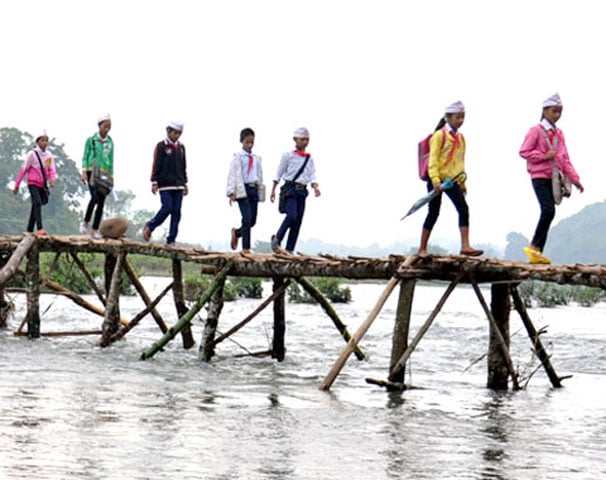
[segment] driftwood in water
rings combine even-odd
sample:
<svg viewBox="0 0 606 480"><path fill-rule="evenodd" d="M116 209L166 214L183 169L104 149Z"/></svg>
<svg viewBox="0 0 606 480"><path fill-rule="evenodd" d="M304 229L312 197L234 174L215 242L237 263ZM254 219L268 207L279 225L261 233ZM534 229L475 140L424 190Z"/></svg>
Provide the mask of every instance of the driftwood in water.
<svg viewBox="0 0 606 480"><path fill-rule="evenodd" d="M451 282L442 296L434 309L414 337L410 344L398 359L393 366L388 377L388 381L397 383L404 369L406 362L441 310L446 301L458 283L461 276L461 273L460 276Z"/></svg>
<svg viewBox="0 0 606 480"><path fill-rule="evenodd" d="M119 301L121 282L121 273L126 254L121 252L116 258L112 255L107 255L106 260L106 274L108 270L107 266L113 264L113 270L111 274L107 298L106 312L102 326L102 336L100 344L103 347L109 346L111 342L111 336L118 331L120 314L119 305ZM106 278L106 285L109 283Z"/></svg>
<svg viewBox="0 0 606 480"><path fill-rule="evenodd" d="M503 336L495 319L487 305L481 292L476 282L474 281L472 276L471 278L472 286L481 305L490 323L491 329L491 337L494 336L494 341L500 349L512 380L514 390L519 390L520 386L518 380L518 376L510 356L509 351L508 343Z"/></svg>
<svg viewBox="0 0 606 480"><path fill-rule="evenodd" d="M347 343L351 339L351 335L348 330L345 324L341 321L333 307L320 291L310 282L301 277L295 279L309 294L309 295L317 301L332 321ZM359 346L356 345L354 352L358 360L367 360L367 358Z"/></svg>
<svg viewBox="0 0 606 480"><path fill-rule="evenodd" d="M517 285L510 285L509 291L514 302L514 306L520 317L524 325L531 340L535 354L541 362L553 387L559 388L562 387L561 382L562 378L558 376L542 343L539 334L536 330L530 318L517 289Z"/></svg>
<svg viewBox="0 0 606 480"><path fill-rule="evenodd" d="M19 265L24 257L29 251L32 246L36 241L36 237L32 235L25 235L12 253L10 257L0 271L0 286L4 286L7 281L11 279L18 270Z"/></svg>
<svg viewBox="0 0 606 480"><path fill-rule="evenodd" d="M27 288L27 314L28 338L38 338L40 334L40 321L39 306L40 286L39 263L39 251L37 243L33 243L29 249L27 256L26 278Z"/></svg>
<svg viewBox="0 0 606 480"><path fill-rule="evenodd" d="M106 305L106 301L105 297L97 285L94 279L82 261L78 257L76 253L70 252L72 258L83 274L88 284L96 294L99 299L104 306Z"/></svg>
<svg viewBox="0 0 606 480"><path fill-rule="evenodd" d="M413 300L416 281L412 280L403 280L400 284L400 290L392 339L392 347L389 371L391 372L399 359L408 347L408 340ZM394 383L403 384L405 375L405 366L403 366L394 377L391 381ZM388 391L392 387L387 387Z"/></svg>
<svg viewBox="0 0 606 480"><path fill-rule="evenodd" d="M127 260L124 263L124 270L127 275L146 306L148 306L151 304L151 300L145 289L139 280L137 276ZM157 310L154 307L151 311L152 316L156 322L163 334L167 332L168 328L163 319Z"/></svg>
<svg viewBox="0 0 606 480"><path fill-rule="evenodd" d="M182 265L180 260L172 259L173 285L173 298L177 313L178 318L182 317L188 310L185 300L183 285ZM195 341L193 335L190 324L187 324L181 332L183 348L190 349L195 345Z"/></svg>
<svg viewBox="0 0 606 480"><path fill-rule="evenodd" d="M188 311L185 315L183 315L175 325L168 330L160 340L155 343L140 356L141 360L145 360L151 357L165 346L178 333L192 320L197 313L209 300L221 283L223 282L233 265L232 261L227 263L219 272L214 280L208 288L192 307Z"/></svg>
<svg viewBox="0 0 606 480"><path fill-rule="evenodd" d="M207 309L207 317L204 324L198 356L200 360L208 362L214 355L214 348L210 347L215 336L221 311L224 305L223 294L225 279L222 279L210 299Z"/></svg>
<svg viewBox="0 0 606 480"><path fill-rule="evenodd" d="M393 290L399 282L399 278L392 277L379 298L374 308L372 309L367 318L354 334L325 378L320 387L321 390L329 390L332 384L340 372L347 360L366 332L378 315Z"/></svg>
<svg viewBox="0 0 606 480"><path fill-rule="evenodd" d="M147 305L145 309L140 312L126 325L125 325L117 332L110 337L110 344L120 339L126 335L133 328L148 314L152 311L173 286L173 283L170 283L154 300Z"/></svg>
<svg viewBox="0 0 606 480"><path fill-rule="evenodd" d="M276 296L274 303L274 316L273 329L272 352L271 356L280 362L284 360L285 356L285 330L286 326L285 321L285 303L284 292L280 295ZM284 283L284 277L278 276L273 278L273 290L274 292L282 288Z"/></svg>
<svg viewBox="0 0 606 480"><path fill-rule="evenodd" d="M272 302L279 296L283 294L291 283L291 279L286 279L282 286L277 289L250 314L240 322L218 337L205 345L205 349L214 349L215 346L223 341L227 338L235 333L248 323L254 318ZM268 353L272 353L269 350Z"/></svg>

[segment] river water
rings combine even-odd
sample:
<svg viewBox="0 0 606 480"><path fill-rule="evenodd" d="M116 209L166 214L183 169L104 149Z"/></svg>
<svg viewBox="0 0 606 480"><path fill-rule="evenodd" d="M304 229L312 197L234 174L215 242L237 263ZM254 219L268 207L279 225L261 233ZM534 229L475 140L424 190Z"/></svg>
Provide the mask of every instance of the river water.
<svg viewBox="0 0 606 480"><path fill-rule="evenodd" d="M471 289L458 286L407 365L407 383L417 388L393 394L365 382L365 377L386 378L397 297L396 290L360 344L370 359L361 363L352 355L328 393L317 389L345 344L319 306L287 304L286 359L280 363L266 357L238 357L241 353L268 350L272 340L271 307L217 349L217 355L209 364L197 361L197 348L185 352L177 338L149 361L139 361L139 354L162 336L150 316L112 348L100 349L94 337L43 338L33 341L11 334L24 314L25 302L21 295L14 296L17 312L8 329L0 332L0 479L566 479L606 479L606 305L529 310L537 328L549 327L543 338L559 375L572 375L561 389L552 389L542 368L532 375L525 391L493 392L486 388L487 321ZM96 329L102 321L60 297L45 294L41 300L43 314L42 331ZM335 308L352 333L365 320L385 284L351 284L353 302ZM512 312L512 356L519 372L530 372L538 366L531 356L529 340L516 313ZM413 308L412 337L436 304L446 286L417 286ZM244 318L260 301L242 300L225 304L218 328L223 331ZM122 315L130 318L143 307L138 297L121 300ZM169 298L158 306L168 323L175 323L173 302ZM144 282L151 295L160 291L169 280L147 278ZM193 323L196 342L200 341L202 322L198 317ZM264 296L272 289L265 283Z"/></svg>

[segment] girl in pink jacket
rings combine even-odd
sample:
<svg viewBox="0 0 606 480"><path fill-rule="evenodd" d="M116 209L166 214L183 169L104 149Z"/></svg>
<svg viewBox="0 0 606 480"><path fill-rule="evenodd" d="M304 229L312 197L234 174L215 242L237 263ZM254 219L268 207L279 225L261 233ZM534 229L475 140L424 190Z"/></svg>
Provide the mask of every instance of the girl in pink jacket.
<svg viewBox="0 0 606 480"><path fill-rule="evenodd" d="M54 187L56 176L55 166L53 157L47 150L49 140L45 131L42 131L35 139L36 146L28 153L18 173L13 191L15 195L18 194L21 181L26 176L32 204L27 228L27 232L33 232L36 225L38 229L35 235L42 236L47 234L43 227L42 223L41 206L48 203L48 194L45 183L45 178L50 187Z"/></svg>
<svg viewBox="0 0 606 480"><path fill-rule="evenodd" d="M538 223L530 245L523 249L531 263L548 264L552 261L542 254L546 241L550 225L555 215L555 202L552 187L552 161L567 176L580 192L583 192L584 188L577 173L570 160L562 131L555 126L562 113L562 101L557 93L547 98L543 103L543 110L540 123L529 130L520 149L520 154L527 162L527 170L530 174L532 183L541 211Z"/></svg>

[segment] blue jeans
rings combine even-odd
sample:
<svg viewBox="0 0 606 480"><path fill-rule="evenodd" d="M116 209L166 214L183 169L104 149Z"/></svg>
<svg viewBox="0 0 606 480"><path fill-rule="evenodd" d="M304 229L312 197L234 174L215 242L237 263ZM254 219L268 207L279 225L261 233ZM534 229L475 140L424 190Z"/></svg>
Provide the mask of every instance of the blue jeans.
<svg viewBox="0 0 606 480"><path fill-rule="evenodd" d="M288 231L289 232L286 245L286 250L290 252L294 251L300 230L305 210L306 200L308 193L307 188L296 188L292 186L285 204L286 216L278 230L276 237L280 243Z"/></svg>
<svg viewBox="0 0 606 480"><path fill-rule="evenodd" d="M91 228L94 230L98 230L100 224L102 219L104 204L106 196L100 194L96 192L92 186L90 185L90 181L92 172L88 170L87 175L87 179L89 190L91 197L87 206L85 213L84 222L89 223L94 211L94 215L93 222Z"/></svg>
<svg viewBox="0 0 606 480"><path fill-rule="evenodd" d="M444 190L444 192L450 199L454 205L459 215L459 227L469 227L469 210L464 193L459 184L455 183L452 188ZM423 225L423 228L431 231L435 225L440 212L442 195L440 194L433 199L429 203L428 213ZM427 180L427 191L430 192L433 190L433 185L430 179Z"/></svg>
<svg viewBox="0 0 606 480"><path fill-rule="evenodd" d="M236 230L236 235L238 238L242 237L242 249L250 249L251 241L251 229L256 223L258 207L258 189L254 187L245 186L247 197L237 200L241 215L241 227Z"/></svg>
<svg viewBox="0 0 606 480"><path fill-rule="evenodd" d="M538 248L542 252L544 248L551 223L555 216L555 203L552 190L552 179L547 179L539 178L537 179L532 179L532 185L539 203L541 213L535 231L533 238L531 243Z"/></svg>
<svg viewBox="0 0 606 480"><path fill-rule="evenodd" d="M169 215L171 216L169 232L166 241L167 244L175 243L178 232L178 228L181 216L181 210L183 195L183 190L160 190L161 207L153 219L148 222L148 226L152 232L160 225L164 222Z"/></svg>

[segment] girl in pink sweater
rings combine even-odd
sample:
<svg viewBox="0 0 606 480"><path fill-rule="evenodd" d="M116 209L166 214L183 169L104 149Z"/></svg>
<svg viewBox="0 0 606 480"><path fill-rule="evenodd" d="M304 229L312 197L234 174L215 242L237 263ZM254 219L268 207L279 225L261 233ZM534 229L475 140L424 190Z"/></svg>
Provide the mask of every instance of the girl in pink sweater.
<svg viewBox="0 0 606 480"><path fill-rule="evenodd" d="M15 195L18 194L21 181L26 176L32 204L27 228L27 232L33 232L36 225L38 229L36 235L40 236L48 234L43 227L42 223L41 206L48 202L48 196L45 186L45 178L50 187L54 187L56 176L55 166L53 157L47 150L49 140L45 130L35 138L36 145L27 155L18 173L13 191Z"/></svg>
<svg viewBox="0 0 606 480"><path fill-rule="evenodd" d="M555 215L555 202L552 187L552 161L567 176L580 192L583 192L584 188L577 173L570 160L562 131L555 126L562 113L562 101L557 93L543 101L543 110L540 123L529 130L520 149L520 154L527 162L527 170L530 174L532 183L541 211L538 223L530 245L523 248L531 263L550 264L551 260L542 255L550 225Z"/></svg>

